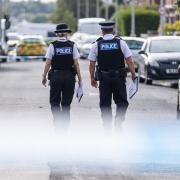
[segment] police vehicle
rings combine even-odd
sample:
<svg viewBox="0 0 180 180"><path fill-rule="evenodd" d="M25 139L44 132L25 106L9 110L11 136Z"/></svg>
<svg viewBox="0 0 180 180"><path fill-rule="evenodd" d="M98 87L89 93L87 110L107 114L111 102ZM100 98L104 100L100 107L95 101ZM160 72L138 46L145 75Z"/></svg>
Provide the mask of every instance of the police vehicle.
<svg viewBox="0 0 180 180"><path fill-rule="evenodd" d="M25 36L22 36L20 41L17 45L16 48L16 61L25 60L36 59L40 59L45 60L45 56L47 47L45 42L42 36L38 35L24 35Z"/></svg>

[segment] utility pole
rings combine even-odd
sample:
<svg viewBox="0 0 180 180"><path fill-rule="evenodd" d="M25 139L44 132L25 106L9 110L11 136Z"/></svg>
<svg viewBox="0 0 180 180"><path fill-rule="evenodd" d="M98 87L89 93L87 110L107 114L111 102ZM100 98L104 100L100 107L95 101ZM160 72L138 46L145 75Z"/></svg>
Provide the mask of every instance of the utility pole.
<svg viewBox="0 0 180 180"><path fill-rule="evenodd" d="M135 31L135 4L134 0L131 0L131 4L130 2L131 6L131 32L130 36L135 37L136 36Z"/></svg>
<svg viewBox="0 0 180 180"><path fill-rule="evenodd" d="M160 6L159 10L160 16L160 26L159 35L162 36L163 34L164 18L165 14L164 4L163 0L160 0Z"/></svg>
<svg viewBox="0 0 180 180"><path fill-rule="evenodd" d="M89 0L86 0L86 18L90 17L89 16Z"/></svg>
<svg viewBox="0 0 180 180"><path fill-rule="evenodd" d="M3 18L4 14L4 0L0 0L0 19Z"/></svg>
<svg viewBox="0 0 180 180"><path fill-rule="evenodd" d="M115 12L116 16L115 18L116 24L116 34L118 35L119 34L118 31L118 11L119 7L118 4L118 0L115 0L115 6L116 14Z"/></svg>
<svg viewBox="0 0 180 180"><path fill-rule="evenodd" d="M106 0L105 3L105 19L108 20L109 18L109 7L108 0Z"/></svg>
<svg viewBox="0 0 180 180"><path fill-rule="evenodd" d="M6 33L5 24L6 20L4 19L0 19L1 21L0 20L1 26L1 41L2 49L5 49L5 37Z"/></svg>
<svg viewBox="0 0 180 180"><path fill-rule="evenodd" d="M99 18L100 17L99 10L99 2L100 4L99 0L96 0L96 17Z"/></svg>
<svg viewBox="0 0 180 180"><path fill-rule="evenodd" d="M80 1L82 0L77 0L77 19L80 19Z"/></svg>

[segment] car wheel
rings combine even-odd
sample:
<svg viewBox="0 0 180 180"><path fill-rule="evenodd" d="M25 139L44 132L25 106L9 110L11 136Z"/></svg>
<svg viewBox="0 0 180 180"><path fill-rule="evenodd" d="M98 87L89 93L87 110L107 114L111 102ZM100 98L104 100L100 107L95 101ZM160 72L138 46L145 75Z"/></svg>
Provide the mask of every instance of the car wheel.
<svg viewBox="0 0 180 180"><path fill-rule="evenodd" d="M177 99L178 97L177 102L177 120L180 120L180 104L179 100L180 96L179 98L179 91L178 94Z"/></svg>
<svg viewBox="0 0 180 180"><path fill-rule="evenodd" d="M178 89L177 102L177 120L180 120L180 79L178 85Z"/></svg>
<svg viewBox="0 0 180 180"><path fill-rule="evenodd" d="M179 99L180 99L179 95L179 91L178 93L177 100L177 111L180 111L180 104Z"/></svg>
<svg viewBox="0 0 180 180"><path fill-rule="evenodd" d="M147 68L146 66L145 77L144 83L148 85L151 85L152 83L152 79L148 79L148 73Z"/></svg>
<svg viewBox="0 0 180 180"><path fill-rule="evenodd" d="M141 72L140 68L138 68L138 72L139 80L140 83L144 83L145 79L142 77L141 76Z"/></svg>
<svg viewBox="0 0 180 180"><path fill-rule="evenodd" d="M16 59L16 62L20 62L20 59Z"/></svg>
<svg viewBox="0 0 180 180"><path fill-rule="evenodd" d="M139 81L140 83L144 83L145 79L141 77L140 77Z"/></svg>
<svg viewBox="0 0 180 180"><path fill-rule="evenodd" d="M4 62L2 63L7 62L7 59L5 58L3 58L1 62Z"/></svg>

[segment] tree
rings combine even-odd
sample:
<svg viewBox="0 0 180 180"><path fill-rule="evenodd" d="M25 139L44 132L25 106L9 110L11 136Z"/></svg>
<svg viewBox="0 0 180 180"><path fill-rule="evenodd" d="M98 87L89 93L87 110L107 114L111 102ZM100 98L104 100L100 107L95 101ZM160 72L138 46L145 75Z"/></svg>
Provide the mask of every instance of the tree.
<svg viewBox="0 0 180 180"><path fill-rule="evenodd" d="M67 23L70 27L73 30L71 31L75 31L76 27L76 20L73 13L67 9L66 4L64 0L57 0L56 5L55 11L54 12L51 17L51 21L54 23L58 24L59 23Z"/></svg>
<svg viewBox="0 0 180 180"><path fill-rule="evenodd" d="M176 5L177 3L178 8L180 8L180 0L177 0Z"/></svg>
<svg viewBox="0 0 180 180"><path fill-rule="evenodd" d="M159 22L159 14L156 10L152 9L149 9L141 7L136 7L135 11L136 17L136 35L139 36L143 33L147 33L147 31L156 31L158 30ZM118 31L120 35L125 36L129 36L131 32L131 8L127 6L122 6L119 10L117 16L118 14L118 22L119 20L118 27ZM116 15L115 15L111 18L114 20Z"/></svg>
<svg viewBox="0 0 180 180"><path fill-rule="evenodd" d="M115 13L116 9L114 5L112 4L108 6L108 13L109 11L108 17L111 18L114 13ZM105 11L106 7L104 6L105 5L101 6L100 11L100 15L103 19L105 17L105 13L106 9Z"/></svg>
<svg viewBox="0 0 180 180"><path fill-rule="evenodd" d="M18 19L22 19L22 18L32 22L45 22L49 21L49 17L51 13L52 13L54 9L54 4L56 3L45 3L38 1L30 0L28 1L14 2L7 0L6 1L7 13L8 11L11 17L15 17ZM39 17L36 17L37 16Z"/></svg>
<svg viewBox="0 0 180 180"><path fill-rule="evenodd" d="M66 8L72 12L73 12L74 15L77 19L77 0L63 0L66 6ZM89 17L96 17L96 0L89 0ZM80 11L81 9L80 13L81 11L80 17L83 18L86 16L86 1L88 0L80 0ZM100 2L100 6L102 4L101 0Z"/></svg>

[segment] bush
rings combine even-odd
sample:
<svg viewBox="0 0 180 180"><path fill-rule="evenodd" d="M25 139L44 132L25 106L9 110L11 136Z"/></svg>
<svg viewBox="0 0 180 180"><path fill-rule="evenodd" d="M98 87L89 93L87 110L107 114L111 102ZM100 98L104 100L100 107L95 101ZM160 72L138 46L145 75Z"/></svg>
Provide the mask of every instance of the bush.
<svg viewBox="0 0 180 180"><path fill-rule="evenodd" d="M109 16L110 18L115 12L115 6L113 5L109 5L108 8L109 11L107 12L109 12L108 17L109 20ZM100 9L100 15L103 19L105 16L105 14L106 8L103 4Z"/></svg>
<svg viewBox="0 0 180 180"><path fill-rule="evenodd" d="M164 26L164 33L167 35L171 35L175 32L177 32L178 36L179 35L180 29L180 21L176 21L176 22L172 24L168 23L167 22Z"/></svg>
<svg viewBox="0 0 180 180"><path fill-rule="evenodd" d="M136 27L135 32L137 36L140 36L140 34L145 33L147 33L147 31L156 31L158 30L159 22L159 14L156 10L152 9L149 9L141 7L136 7L135 12L135 17ZM131 8L128 6L122 6L124 7L120 7L117 16L118 14L118 30L119 34L125 36L129 36L131 32ZM115 19L115 16L112 18Z"/></svg>

